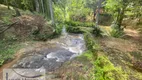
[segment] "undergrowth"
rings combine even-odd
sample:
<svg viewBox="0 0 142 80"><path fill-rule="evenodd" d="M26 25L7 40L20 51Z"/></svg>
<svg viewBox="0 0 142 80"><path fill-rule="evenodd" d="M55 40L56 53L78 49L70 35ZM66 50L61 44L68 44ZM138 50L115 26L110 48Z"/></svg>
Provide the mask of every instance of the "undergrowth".
<svg viewBox="0 0 142 80"><path fill-rule="evenodd" d="M117 24L112 24L111 27L112 29L109 33L109 35L113 37L118 38L122 37L124 34L123 27L122 29L120 28L119 27Z"/></svg>
<svg viewBox="0 0 142 80"><path fill-rule="evenodd" d="M90 80L127 80L128 76L121 68L122 67L115 67L106 56L102 55L103 52L101 50L99 45L92 36L92 34L90 33L85 33L84 36L86 44L86 46L88 49L88 51L84 53L84 56L88 56L87 57L91 62L93 64L93 68L90 74Z"/></svg>
<svg viewBox="0 0 142 80"><path fill-rule="evenodd" d="M11 40L0 40L0 66L1 66L6 62L14 58L14 55L15 53L20 47L19 43L15 41Z"/></svg>
<svg viewBox="0 0 142 80"><path fill-rule="evenodd" d="M70 26L76 26L89 27L94 27L95 25L95 23L93 22L85 22L73 21L65 21L65 25L66 24Z"/></svg>
<svg viewBox="0 0 142 80"><path fill-rule="evenodd" d="M125 71L124 73L122 69L120 68L122 67L114 67L114 66L106 56L99 56L95 62L92 64L94 64L94 68L95 78L94 80L127 80L127 74L126 76Z"/></svg>
<svg viewBox="0 0 142 80"><path fill-rule="evenodd" d="M115 29L112 29L109 34L109 35L113 37L118 38L122 37L124 34L124 32L123 31L119 31Z"/></svg>

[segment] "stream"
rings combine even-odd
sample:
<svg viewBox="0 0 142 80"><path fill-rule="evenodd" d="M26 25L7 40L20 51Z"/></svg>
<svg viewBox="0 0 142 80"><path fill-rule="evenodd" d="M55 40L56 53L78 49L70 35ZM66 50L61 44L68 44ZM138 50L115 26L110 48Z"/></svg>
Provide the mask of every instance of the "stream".
<svg viewBox="0 0 142 80"><path fill-rule="evenodd" d="M51 44L57 45L53 47L52 48L40 51L40 53L34 53L22 55L24 56L18 61L16 61L18 62L11 67L18 69L16 68L21 69L36 69L40 70L44 69L47 71L45 72L50 72L55 70L62 66L63 63L72 59L80 55L85 51L86 47L85 48L85 43L84 39L83 34L69 34L67 33L65 28L63 28L62 32L62 36L59 38L58 39L49 41L50 45ZM28 74L29 73L25 73L22 71L20 72L19 70L19 73L22 73L27 75L35 73L36 72L32 71Z"/></svg>

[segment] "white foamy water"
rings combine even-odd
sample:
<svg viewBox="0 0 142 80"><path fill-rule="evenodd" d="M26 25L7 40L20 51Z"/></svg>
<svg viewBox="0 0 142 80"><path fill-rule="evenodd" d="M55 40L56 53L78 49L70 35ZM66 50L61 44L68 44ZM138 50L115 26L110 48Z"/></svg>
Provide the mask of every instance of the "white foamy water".
<svg viewBox="0 0 142 80"><path fill-rule="evenodd" d="M85 43L83 34L74 34L76 35L73 34L71 35L67 33L65 27L63 27L62 34L62 35L58 41L59 42L55 42L60 45L60 47L68 51L69 52L64 53L64 50L63 52L59 51L52 52L47 55L45 59L47 60L52 59L56 59L56 61L60 62L64 62L65 61L73 58L77 56L78 56L84 52L86 48L85 47Z"/></svg>

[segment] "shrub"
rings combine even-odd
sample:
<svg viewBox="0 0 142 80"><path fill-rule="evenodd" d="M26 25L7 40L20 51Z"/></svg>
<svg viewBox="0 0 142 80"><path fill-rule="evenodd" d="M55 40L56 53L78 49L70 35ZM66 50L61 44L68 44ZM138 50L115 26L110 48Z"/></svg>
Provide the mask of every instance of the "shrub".
<svg viewBox="0 0 142 80"><path fill-rule="evenodd" d="M109 34L110 34L110 36L117 38L121 37L125 34L123 33L125 32L121 31L115 29L112 29Z"/></svg>
<svg viewBox="0 0 142 80"><path fill-rule="evenodd" d="M89 50L92 52L93 58L94 60L97 59L98 55L97 53L100 49L100 48L99 44L95 41L91 33L86 33L85 32L84 37L86 44L86 46L88 49Z"/></svg>
<svg viewBox="0 0 142 80"><path fill-rule="evenodd" d="M65 21L65 25L66 24L70 26L76 26L89 27L94 27L95 25L95 23L91 22L85 22L73 21Z"/></svg>
<svg viewBox="0 0 142 80"><path fill-rule="evenodd" d="M94 63L95 68L94 66L95 74L94 72L95 76L95 79L92 80L127 80L127 75L122 71L121 67L114 67L114 66L109 60L106 56L99 56L95 62Z"/></svg>
<svg viewBox="0 0 142 80"><path fill-rule="evenodd" d="M96 37L101 37L103 32L99 27L94 27L93 32L93 33L95 36Z"/></svg>
<svg viewBox="0 0 142 80"><path fill-rule="evenodd" d="M53 35L52 34L50 38L54 38L59 36L60 34L61 36L63 25L64 24L57 24L59 23L55 24L55 29Z"/></svg>
<svg viewBox="0 0 142 80"><path fill-rule="evenodd" d="M124 34L123 29L119 28L120 27L116 24L112 24L111 27L112 29L109 33L110 36L117 38L122 37Z"/></svg>
<svg viewBox="0 0 142 80"><path fill-rule="evenodd" d="M78 27L68 26L67 28L67 32L74 33L85 33L80 29L82 28Z"/></svg>

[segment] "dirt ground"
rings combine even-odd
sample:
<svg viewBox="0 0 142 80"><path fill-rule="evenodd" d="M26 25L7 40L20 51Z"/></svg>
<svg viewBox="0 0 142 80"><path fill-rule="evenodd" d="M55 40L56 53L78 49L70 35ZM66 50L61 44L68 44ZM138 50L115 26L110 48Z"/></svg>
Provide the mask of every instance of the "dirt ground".
<svg viewBox="0 0 142 80"><path fill-rule="evenodd" d="M142 69L142 64L141 66L142 62L142 37L140 33L139 35L139 32L135 30L130 29L126 29L124 30L125 34L122 38L112 38L110 37L98 39L98 43L99 41L102 49L103 49L104 53L110 60L115 66L120 66L129 76L128 75L129 79L130 80L141 80L142 78L142 71L139 69Z"/></svg>

